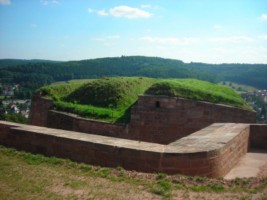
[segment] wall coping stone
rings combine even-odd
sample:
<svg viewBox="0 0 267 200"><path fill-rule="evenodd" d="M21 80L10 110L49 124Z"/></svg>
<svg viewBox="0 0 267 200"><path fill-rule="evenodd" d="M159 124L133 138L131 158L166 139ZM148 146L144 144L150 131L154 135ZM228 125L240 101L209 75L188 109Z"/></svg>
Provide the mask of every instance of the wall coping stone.
<svg viewBox="0 0 267 200"><path fill-rule="evenodd" d="M112 137L69 131L58 129L54 129L43 127L28 125L19 124L2 121L0 121L0 126L5 125L10 127L10 129L20 130L40 134L47 135L75 140L79 140L84 142L101 144L111 146L118 148L125 148L137 150L153 152L162 153L175 153L180 154L204 152L217 151L222 148L235 137L239 134L241 130L249 127L249 124L222 123L215 123L210 126L178 140L167 145L165 145L154 143L131 140Z"/></svg>

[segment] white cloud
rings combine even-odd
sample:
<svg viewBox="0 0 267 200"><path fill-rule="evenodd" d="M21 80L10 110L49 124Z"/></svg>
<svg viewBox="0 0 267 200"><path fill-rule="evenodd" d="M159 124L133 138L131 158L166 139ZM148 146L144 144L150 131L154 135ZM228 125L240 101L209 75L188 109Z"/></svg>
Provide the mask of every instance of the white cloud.
<svg viewBox="0 0 267 200"><path fill-rule="evenodd" d="M40 2L44 5L53 4L57 4L61 3L57 0L40 0Z"/></svg>
<svg viewBox="0 0 267 200"><path fill-rule="evenodd" d="M220 37L210 38L209 41L212 42L228 43L227 42L233 43L248 42L252 42L253 40L253 38L246 36L232 36L228 37Z"/></svg>
<svg viewBox="0 0 267 200"><path fill-rule="evenodd" d="M116 6L118 7L114 7L106 11L107 10L103 9L96 11L94 9L90 8L88 8L88 12L91 13L95 12L100 16L111 16L119 18L135 19L140 18L149 18L153 15L151 13L137 8L126 6Z"/></svg>
<svg viewBox="0 0 267 200"><path fill-rule="evenodd" d="M199 42L199 39L197 38L181 38L165 37L154 37L146 36L148 37L144 37L140 38L140 40L145 42L161 44L168 45L188 45L195 44Z"/></svg>
<svg viewBox="0 0 267 200"><path fill-rule="evenodd" d="M258 37L260 38L258 39L267 40L267 35L263 35Z"/></svg>
<svg viewBox="0 0 267 200"><path fill-rule="evenodd" d="M108 14L104 9L102 10L97 11L97 14L101 16L108 16Z"/></svg>
<svg viewBox="0 0 267 200"><path fill-rule="evenodd" d="M148 12L137 8L126 6L116 6L118 7L111 8L109 11L110 15L114 16L115 17L123 17L128 19L145 18L149 18L153 15L152 14Z"/></svg>
<svg viewBox="0 0 267 200"><path fill-rule="evenodd" d="M10 0L0 0L0 4L4 5L8 5L12 3L11 2Z"/></svg>
<svg viewBox="0 0 267 200"><path fill-rule="evenodd" d="M260 17L261 20L267 21L267 14L262 14Z"/></svg>

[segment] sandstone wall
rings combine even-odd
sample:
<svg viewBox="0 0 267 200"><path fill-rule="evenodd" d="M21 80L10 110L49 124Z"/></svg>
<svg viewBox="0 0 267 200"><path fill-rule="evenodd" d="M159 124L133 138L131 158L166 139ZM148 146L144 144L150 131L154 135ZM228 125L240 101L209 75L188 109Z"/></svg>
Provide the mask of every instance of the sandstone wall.
<svg viewBox="0 0 267 200"><path fill-rule="evenodd" d="M265 124L252 124L250 127L250 143L251 147L256 148L262 148L267 149L267 125Z"/></svg>
<svg viewBox="0 0 267 200"><path fill-rule="evenodd" d="M0 121L0 144L35 153L39 153L49 156L54 156L71 159L75 161L104 166L111 167L121 166L126 169L148 172L162 172L170 174L182 173L188 175L194 175L214 177L220 177L225 175L239 160L247 151L249 131L249 126L242 124L214 124L187 137L167 145L114 138L62 130L33 126L23 125Z"/></svg>
<svg viewBox="0 0 267 200"><path fill-rule="evenodd" d="M92 120L87 119L79 117L75 115L62 112L55 111L51 109L48 113L47 122L47 127L61 129L74 131L88 133L97 134L107 136L123 138L128 138L127 130L128 130L126 125L114 124L111 123Z"/></svg>
<svg viewBox="0 0 267 200"><path fill-rule="evenodd" d="M53 100L42 97L40 94L33 94L32 97L31 110L29 120L29 124L35 125L38 126L47 126L48 113L51 108L53 104Z"/></svg>
<svg viewBox="0 0 267 200"><path fill-rule="evenodd" d="M33 97L30 124L49 127L95 134L122 138L127 139L157 143L163 144L167 144L201 129L213 123L220 122L249 123L255 123L255 112L240 109L228 106L209 103L205 102L195 101L179 98L173 98L161 96L139 96L138 103L131 109L131 122L127 125L111 124L111 123L95 121L81 118L74 115L50 110L52 104L52 100L46 99L36 95Z"/></svg>
<svg viewBox="0 0 267 200"><path fill-rule="evenodd" d="M229 106L214 104L206 102L196 101L180 98L173 98L162 96L139 96L138 104L132 108L131 121L129 125L129 135L133 135L133 139L150 142L157 142L163 144L167 144L173 141L188 135L205 127L211 124L220 122L224 123L228 122L239 123L255 123L256 116L254 112L249 111Z"/></svg>

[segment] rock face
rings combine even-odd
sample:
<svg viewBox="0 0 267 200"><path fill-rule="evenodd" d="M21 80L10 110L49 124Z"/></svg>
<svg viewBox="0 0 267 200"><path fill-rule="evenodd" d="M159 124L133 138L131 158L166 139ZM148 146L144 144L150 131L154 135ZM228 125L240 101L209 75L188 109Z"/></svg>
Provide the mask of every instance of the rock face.
<svg viewBox="0 0 267 200"><path fill-rule="evenodd" d="M131 114L131 120L129 124L125 125L112 124L93 120L84 119L71 114L64 113L51 110L53 102L38 95L34 95L32 99L32 107L31 111L30 124L35 125L48 127L82 132L121 138L163 144L167 144L190 134L208 126L214 123L255 123L256 116L254 112L229 106L185 99L173 97L144 95L139 96L137 104L132 107Z"/></svg>

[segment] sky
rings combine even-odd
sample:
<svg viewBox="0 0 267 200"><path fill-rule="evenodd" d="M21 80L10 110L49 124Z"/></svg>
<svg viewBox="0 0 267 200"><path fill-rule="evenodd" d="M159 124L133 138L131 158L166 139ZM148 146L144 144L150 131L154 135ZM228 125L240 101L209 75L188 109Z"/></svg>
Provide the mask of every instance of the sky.
<svg viewBox="0 0 267 200"><path fill-rule="evenodd" d="M42 59L66 61L73 60L80 60L96 58L138 55L169 58L190 62L223 63L267 63L267 0L0 0L0 58L31 59Z"/></svg>

